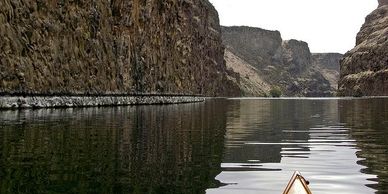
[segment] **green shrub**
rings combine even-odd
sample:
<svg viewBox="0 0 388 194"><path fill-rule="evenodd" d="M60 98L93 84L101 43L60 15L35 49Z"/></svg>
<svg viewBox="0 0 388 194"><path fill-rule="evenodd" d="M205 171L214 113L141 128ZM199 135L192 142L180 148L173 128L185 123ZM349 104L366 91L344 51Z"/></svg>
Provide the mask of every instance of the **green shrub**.
<svg viewBox="0 0 388 194"><path fill-rule="evenodd" d="M274 87L270 90L270 96L275 97L280 97L282 94L282 92L280 88L276 86Z"/></svg>

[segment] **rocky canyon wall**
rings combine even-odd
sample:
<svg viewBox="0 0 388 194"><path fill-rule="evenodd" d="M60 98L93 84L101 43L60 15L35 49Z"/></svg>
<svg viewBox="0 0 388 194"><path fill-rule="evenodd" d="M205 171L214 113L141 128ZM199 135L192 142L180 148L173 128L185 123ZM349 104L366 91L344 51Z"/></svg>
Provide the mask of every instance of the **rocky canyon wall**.
<svg viewBox="0 0 388 194"><path fill-rule="evenodd" d="M330 82L330 85L333 91L337 91L340 71L340 60L342 59L343 55L344 54L336 53L313 53L312 58L313 56L313 64L324 77L324 78Z"/></svg>
<svg viewBox="0 0 388 194"><path fill-rule="evenodd" d="M387 1L383 0L379 0L380 5L377 9L367 16L365 22L357 36L356 47L346 53L341 63L341 71L339 85L339 94L343 96L388 96L388 8Z"/></svg>
<svg viewBox="0 0 388 194"><path fill-rule="evenodd" d="M114 0L108 1L100 0L68 1L50 0L42 1L0 0L0 93L13 95L46 94L114 94L137 93L176 93L201 94L209 96L226 96L239 95L239 88L232 82L227 79L226 67L224 63L224 48L222 44L218 15L213 6L206 0Z"/></svg>
<svg viewBox="0 0 388 194"><path fill-rule="evenodd" d="M280 87L284 96L335 96L337 80L330 82L325 78L325 74L320 70L329 68L334 71L339 68L339 60L336 55L322 54L312 54L306 42L295 40L282 40L280 32L276 31L271 31L258 28L240 26L242 27L222 27L223 41L228 51L234 54L244 62L236 63L236 60L230 60L230 54L225 56L228 67L239 65L240 69L248 63L255 71L257 75L253 75L252 71L241 75L241 82L246 84L249 80L250 85L255 84L264 88L258 93L253 93L254 90L247 88L247 83L242 89L243 93L247 91L255 95L262 95L263 91L268 94L269 89L275 87ZM234 70L239 69L234 66Z"/></svg>
<svg viewBox="0 0 388 194"><path fill-rule="evenodd" d="M388 5L388 0L378 0L379 6L379 7L384 5Z"/></svg>

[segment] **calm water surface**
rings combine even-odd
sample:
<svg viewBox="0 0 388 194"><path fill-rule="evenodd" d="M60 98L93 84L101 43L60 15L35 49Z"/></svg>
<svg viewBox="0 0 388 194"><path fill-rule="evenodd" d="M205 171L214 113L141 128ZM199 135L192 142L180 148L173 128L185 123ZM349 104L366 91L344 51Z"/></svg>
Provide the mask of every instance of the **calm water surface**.
<svg viewBox="0 0 388 194"><path fill-rule="evenodd" d="M294 170L299 170L309 181L314 194L338 193L353 194L388 193L388 99L248 99L210 100L204 103L158 106L144 106L105 108L31 110L15 111L0 111L0 193L44 193L55 194L59 193L112 194L198 194L202 193L215 194L258 194L278 194L282 192Z"/></svg>

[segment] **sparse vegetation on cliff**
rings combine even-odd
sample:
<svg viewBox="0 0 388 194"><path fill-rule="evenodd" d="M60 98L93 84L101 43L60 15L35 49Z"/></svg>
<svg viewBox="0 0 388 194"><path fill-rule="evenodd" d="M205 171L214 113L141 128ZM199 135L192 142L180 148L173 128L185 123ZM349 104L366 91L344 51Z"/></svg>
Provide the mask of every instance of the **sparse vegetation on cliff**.
<svg viewBox="0 0 388 194"><path fill-rule="evenodd" d="M280 87L275 86L271 88L270 92L270 96L273 97L281 97L282 96L282 92L280 88Z"/></svg>

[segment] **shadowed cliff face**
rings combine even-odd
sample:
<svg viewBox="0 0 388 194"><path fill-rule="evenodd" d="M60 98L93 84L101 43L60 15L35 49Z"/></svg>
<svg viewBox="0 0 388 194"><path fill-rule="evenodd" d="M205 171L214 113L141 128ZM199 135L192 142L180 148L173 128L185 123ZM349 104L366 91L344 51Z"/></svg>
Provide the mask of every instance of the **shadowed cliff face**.
<svg viewBox="0 0 388 194"><path fill-rule="evenodd" d="M388 0L378 0L379 4L379 7L384 5L388 5Z"/></svg>
<svg viewBox="0 0 388 194"><path fill-rule="evenodd" d="M258 28L246 27L222 27L223 37L223 41L229 51L245 62L240 64L240 68L247 63L256 71L255 77L250 73L241 74L241 83L248 83L241 87L244 94L249 95L263 95L263 93L269 93L270 86L279 86L285 96L332 96L335 92L337 86L331 86L331 84L320 71L325 64L320 64L321 60L315 60L306 42L295 40L289 40L283 41L279 31L270 31ZM228 55L225 55L227 66L239 65L233 62ZM263 86L261 91L254 90L247 84L254 85ZM334 62L333 66L339 66L339 62L331 59L330 55L326 61ZM234 70L239 69L235 67Z"/></svg>
<svg viewBox="0 0 388 194"><path fill-rule="evenodd" d="M138 0L86 1L61 1L55 0L41 1L0 0L0 92L7 93L58 93L85 94L140 92L176 93L189 93L211 95L239 95L239 90L235 85L227 80L226 69L223 59L224 49L221 43L221 39L218 15L213 6L206 0L193 1L167 0L163 1L155 0L142 1Z"/></svg>
<svg viewBox="0 0 388 194"><path fill-rule="evenodd" d="M313 53L313 63L317 68L320 73L324 76L324 78L330 82L330 85L333 91L335 91L338 89L338 85L340 68L339 64L341 59L342 59L343 55L339 53Z"/></svg>
<svg viewBox="0 0 388 194"><path fill-rule="evenodd" d="M341 63L341 72L339 86L339 93L344 96L383 96L388 95L388 40L387 42L388 34L388 5L384 5L375 10L367 17L365 22L357 36L356 47L347 53L345 55ZM379 1L381 5L387 1Z"/></svg>

